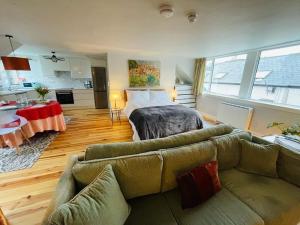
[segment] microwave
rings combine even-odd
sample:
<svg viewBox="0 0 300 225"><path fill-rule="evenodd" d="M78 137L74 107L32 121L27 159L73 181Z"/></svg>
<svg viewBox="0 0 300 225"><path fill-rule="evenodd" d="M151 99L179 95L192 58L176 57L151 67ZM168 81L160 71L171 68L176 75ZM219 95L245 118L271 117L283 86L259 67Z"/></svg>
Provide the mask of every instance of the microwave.
<svg viewBox="0 0 300 225"><path fill-rule="evenodd" d="M36 82L23 82L23 88L35 88L41 85L39 84L41 83Z"/></svg>

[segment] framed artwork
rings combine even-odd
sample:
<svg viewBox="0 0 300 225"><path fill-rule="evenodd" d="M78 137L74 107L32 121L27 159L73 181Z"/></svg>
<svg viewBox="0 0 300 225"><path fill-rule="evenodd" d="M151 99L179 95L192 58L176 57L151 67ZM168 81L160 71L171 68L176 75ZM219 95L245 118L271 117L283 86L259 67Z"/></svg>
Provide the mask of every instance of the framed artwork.
<svg viewBox="0 0 300 225"><path fill-rule="evenodd" d="M160 84L160 61L155 61L135 60L128 60L129 78L129 86L132 87L150 87L159 86Z"/></svg>

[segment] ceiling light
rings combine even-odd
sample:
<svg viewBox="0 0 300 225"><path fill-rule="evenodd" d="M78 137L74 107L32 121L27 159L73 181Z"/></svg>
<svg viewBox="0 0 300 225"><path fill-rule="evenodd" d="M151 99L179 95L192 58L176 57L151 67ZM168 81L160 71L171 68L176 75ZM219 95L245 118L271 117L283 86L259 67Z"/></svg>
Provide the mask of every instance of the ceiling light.
<svg viewBox="0 0 300 225"><path fill-rule="evenodd" d="M8 56L1 56L1 59L5 70L24 70L29 71L31 70L29 62L29 59L27 58L16 57L14 51L14 50L11 39L14 37L11 35L5 35L9 40L10 45L12 50L13 56L14 57Z"/></svg>
<svg viewBox="0 0 300 225"><path fill-rule="evenodd" d="M160 12L160 14L166 18L169 18L173 16L174 12L174 10L172 6L168 4L161 4L159 8Z"/></svg>
<svg viewBox="0 0 300 225"><path fill-rule="evenodd" d="M195 23L197 20L198 14L196 12L192 11L192 12L187 13L187 18L190 24L191 23Z"/></svg>

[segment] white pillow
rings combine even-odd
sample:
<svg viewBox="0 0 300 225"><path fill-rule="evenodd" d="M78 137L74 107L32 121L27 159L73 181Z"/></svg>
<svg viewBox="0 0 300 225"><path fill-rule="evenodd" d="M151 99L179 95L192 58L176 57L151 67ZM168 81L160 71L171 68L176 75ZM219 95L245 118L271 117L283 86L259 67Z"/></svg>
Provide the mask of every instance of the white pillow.
<svg viewBox="0 0 300 225"><path fill-rule="evenodd" d="M129 103L140 104L149 104L150 98L149 92L148 90L142 91L126 90L127 96L127 100Z"/></svg>
<svg viewBox="0 0 300 225"><path fill-rule="evenodd" d="M167 104L171 103L171 101L170 97L166 91L150 91L150 101L151 105L155 104L156 103L160 103L160 104L164 103Z"/></svg>

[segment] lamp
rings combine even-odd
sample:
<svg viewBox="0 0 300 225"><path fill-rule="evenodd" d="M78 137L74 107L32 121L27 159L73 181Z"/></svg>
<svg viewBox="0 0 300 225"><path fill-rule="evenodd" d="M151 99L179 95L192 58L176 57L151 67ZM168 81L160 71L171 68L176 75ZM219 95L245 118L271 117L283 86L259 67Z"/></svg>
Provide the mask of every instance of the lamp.
<svg viewBox="0 0 300 225"><path fill-rule="evenodd" d="M120 96L116 93L112 95L114 102L114 108L117 108L117 100L119 97Z"/></svg>
<svg viewBox="0 0 300 225"><path fill-rule="evenodd" d="M177 92L175 86L174 87L172 91L172 99L175 103L175 100L177 96Z"/></svg>
<svg viewBox="0 0 300 225"><path fill-rule="evenodd" d="M30 71L31 69L30 67L28 58L24 58L18 57L15 56L14 50L11 39L14 37L11 35L5 35L9 40L13 55L14 55L13 57L7 56L1 56L1 59L5 70L23 70Z"/></svg>

